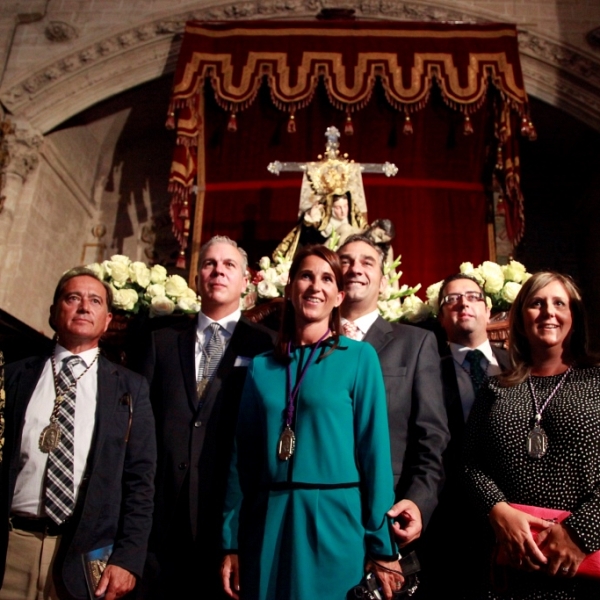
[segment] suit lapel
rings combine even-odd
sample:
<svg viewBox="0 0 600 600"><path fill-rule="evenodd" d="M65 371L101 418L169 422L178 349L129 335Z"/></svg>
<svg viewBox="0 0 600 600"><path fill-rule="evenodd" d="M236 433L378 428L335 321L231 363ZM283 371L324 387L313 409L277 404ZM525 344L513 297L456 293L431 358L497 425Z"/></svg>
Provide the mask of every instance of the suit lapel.
<svg viewBox="0 0 600 600"><path fill-rule="evenodd" d="M90 464L93 470L104 441L108 425L111 421L111 417L116 407L119 378L118 372L108 360L100 355L98 365L98 371L97 375L98 379L96 413L95 432L90 453L90 460L88 460L88 473Z"/></svg>
<svg viewBox="0 0 600 600"><path fill-rule="evenodd" d="M206 391L206 396L203 405L209 411L211 410L216 398L220 391L224 382L227 378L233 368L240 346L243 347L243 341L245 338L248 327L242 316L238 322L235 328L229 343L218 366L216 374L210 383Z"/></svg>
<svg viewBox="0 0 600 600"><path fill-rule="evenodd" d="M190 409L195 413L198 403L197 396L197 392L195 356L196 348L197 326L198 320L194 319L191 326L182 331L178 339L179 349L179 358Z"/></svg>
<svg viewBox="0 0 600 600"><path fill-rule="evenodd" d="M381 316L378 316L374 323L369 329L363 339L363 341L369 342L376 350L378 354L383 350L385 346L393 340L393 329L389 322L385 321Z"/></svg>

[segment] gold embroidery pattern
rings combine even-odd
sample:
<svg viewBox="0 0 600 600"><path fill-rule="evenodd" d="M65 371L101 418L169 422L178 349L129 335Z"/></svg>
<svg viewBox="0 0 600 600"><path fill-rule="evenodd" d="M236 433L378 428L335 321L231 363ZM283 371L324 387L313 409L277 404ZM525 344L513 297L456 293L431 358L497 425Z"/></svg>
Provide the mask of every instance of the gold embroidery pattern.
<svg viewBox="0 0 600 600"><path fill-rule="evenodd" d="M347 78L350 66L343 64L343 53L317 52L303 52L300 64L295 67L290 66L286 52L250 52L245 63L241 68L234 68L231 55L194 52L187 64L181 81L174 87L174 97L180 100L194 95L207 77L211 80L219 103L228 110L241 111L254 101L265 75L268 79L273 101L282 109L297 109L309 103L322 75L332 102L339 108L358 108L364 105L370 97L377 77L380 77L388 99L392 105L402 108L416 107L426 100L433 82L437 82L446 100L461 105L478 104L491 82L516 104L524 104L527 99L525 91L517 85L513 67L504 53L470 53L466 73L466 83L461 83L461 75L452 55L448 53L415 53L407 87L404 82L404 67L398 63L397 54L361 52L353 69L353 77Z"/></svg>

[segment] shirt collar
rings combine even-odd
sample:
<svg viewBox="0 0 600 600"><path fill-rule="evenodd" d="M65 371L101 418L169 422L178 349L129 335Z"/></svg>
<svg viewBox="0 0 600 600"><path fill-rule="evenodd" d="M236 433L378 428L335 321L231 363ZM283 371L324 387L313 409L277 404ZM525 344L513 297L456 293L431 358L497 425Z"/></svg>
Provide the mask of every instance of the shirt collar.
<svg viewBox="0 0 600 600"><path fill-rule="evenodd" d="M353 322L364 336L368 331L375 321L379 315L379 311L376 309L371 312L361 316L355 320ZM342 323L349 321L350 319L342 318Z"/></svg>
<svg viewBox="0 0 600 600"><path fill-rule="evenodd" d="M58 344L58 342L55 346L54 352L55 362L59 371L62 366L62 361L66 358L75 354ZM90 365L94 360L98 352L98 347L96 347L77 354L84 362L86 367Z"/></svg>
<svg viewBox="0 0 600 600"><path fill-rule="evenodd" d="M489 340L485 340L483 343L475 348L472 348L451 342L449 344L452 355L456 362L461 365L464 363L466 357L466 353L472 350L478 350L482 352L489 364L498 366L497 360L492 350Z"/></svg>
<svg viewBox="0 0 600 600"><path fill-rule="evenodd" d="M199 336L211 323L216 322L226 331L228 335L232 335L241 316L241 310L237 309L237 310L219 320L215 321L200 311L198 315L197 332Z"/></svg>

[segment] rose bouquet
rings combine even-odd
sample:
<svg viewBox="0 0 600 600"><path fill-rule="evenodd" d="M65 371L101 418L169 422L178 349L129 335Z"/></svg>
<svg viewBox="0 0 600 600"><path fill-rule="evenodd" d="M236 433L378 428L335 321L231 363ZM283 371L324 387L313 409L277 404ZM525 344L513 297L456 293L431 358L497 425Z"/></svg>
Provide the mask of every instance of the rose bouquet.
<svg viewBox="0 0 600 600"><path fill-rule="evenodd" d="M148 311L151 317L169 315L175 312L185 314L197 313L200 309L200 300L195 292L189 288L184 278L178 275L168 275L166 269L160 265L150 267L139 261L131 261L126 255L113 255L110 259L86 266L96 273L100 279L109 283L113 292L113 308L127 313L136 314L141 311Z"/></svg>
<svg viewBox="0 0 600 600"><path fill-rule="evenodd" d="M470 276L480 284L486 295L486 302L491 309L497 311L505 311L510 308L520 290L522 285L532 275L526 271L525 266L517 261L512 260L506 265L502 265L489 261L485 261L476 268L469 262L462 263L459 268L460 273ZM442 280L428 287L426 292L427 304L432 315L436 315L439 311L438 298L439 291Z"/></svg>

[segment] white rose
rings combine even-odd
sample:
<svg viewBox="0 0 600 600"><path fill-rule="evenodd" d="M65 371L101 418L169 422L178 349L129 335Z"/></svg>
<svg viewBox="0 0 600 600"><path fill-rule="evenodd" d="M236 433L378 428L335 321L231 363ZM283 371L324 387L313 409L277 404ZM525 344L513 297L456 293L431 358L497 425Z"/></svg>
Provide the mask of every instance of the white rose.
<svg viewBox="0 0 600 600"><path fill-rule="evenodd" d="M509 281L504 286L501 292L501 297L507 302L511 304L514 302L521 288L521 284L515 282Z"/></svg>
<svg viewBox="0 0 600 600"><path fill-rule="evenodd" d="M270 257L264 256L260 259L259 264L259 266L261 270L265 270L269 268L271 265Z"/></svg>
<svg viewBox="0 0 600 600"><path fill-rule="evenodd" d="M277 287L283 290L287 284L289 280L289 274L288 272L284 272L280 274L279 274L274 283Z"/></svg>
<svg viewBox="0 0 600 600"><path fill-rule="evenodd" d="M126 284L129 278L129 265L122 262L116 262L111 260L109 261L104 261L103 266L106 272L110 277L116 288L121 288ZM120 255L116 255L114 256L120 257Z"/></svg>
<svg viewBox="0 0 600 600"><path fill-rule="evenodd" d="M463 274L470 274L474 271L474 267L472 263L470 262L465 262L461 264L459 268L459 272Z"/></svg>
<svg viewBox="0 0 600 600"><path fill-rule="evenodd" d="M417 322L423 320L429 316L431 312L430 308L416 295L412 295L405 298L402 304L402 316L413 322Z"/></svg>
<svg viewBox="0 0 600 600"><path fill-rule="evenodd" d="M150 284L146 289L146 295L150 297L150 298L159 297L165 296L166 294L164 286L160 284Z"/></svg>
<svg viewBox="0 0 600 600"><path fill-rule="evenodd" d="M195 291L188 287L185 291L181 297L193 303L199 303L199 299L198 296Z"/></svg>
<svg viewBox="0 0 600 600"><path fill-rule="evenodd" d="M244 311L254 307L256 303L258 295L256 291L252 291L240 298L240 310Z"/></svg>
<svg viewBox="0 0 600 600"><path fill-rule="evenodd" d="M525 274L526 274L526 269L524 265L516 261L511 260L508 265L503 266L502 268L505 279L512 282L521 283Z"/></svg>
<svg viewBox="0 0 600 600"><path fill-rule="evenodd" d="M127 288L122 289L116 289L113 294L113 307L127 311L131 311L135 306L138 300L138 296L137 292L133 289Z"/></svg>
<svg viewBox="0 0 600 600"><path fill-rule="evenodd" d="M156 297L152 298L150 312L150 317L157 316L164 316L172 314L174 310L175 306L172 300L164 296L162 297Z"/></svg>
<svg viewBox="0 0 600 600"><path fill-rule="evenodd" d="M471 277L477 281L479 285L483 287L484 283L485 283L485 279L480 270L481 267L479 267L468 273L464 273L470 277Z"/></svg>
<svg viewBox="0 0 600 600"><path fill-rule="evenodd" d="M491 294L497 293L501 291L504 285L504 276L500 265L486 260L478 269L485 280L484 287L484 292Z"/></svg>
<svg viewBox="0 0 600 600"><path fill-rule="evenodd" d="M272 267L268 268L262 272L263 278L263 280L267 281L274 284L278 280L279 274L278 274L276 269Z"/></svg>
<svg viewBox="0 0 600 600"><path fill-rule="evenodd" d="M176 308L182 311L187 312L198 312L200 309L200 305L197 300L198 299L194 299L187 297L182 297L177 300Z"/></svg>
<svg viewBox="0 0 600 600"><path fill-rule="evenodd" d="M275 298L279 296L279 292L274 284L267 280L263 280L257 284L257 292L259 297L270 299L271 298Z"/></svg>
<svg viewBox="0 0 600 600"><path fill-rule="evenodd" d="M165 290L167 295L176 298L183 296L188 288L187 283L184 278L178 275L173 275L168 277L165 284Z"/></svg>
<svg viewBox="0 0 600 600"><path fill-rule="evenodd" d="M128 266L131 262L128 256L123 255L115 254L117 255L112 255L110 259L113 263L117 263L126 265Z"/></svg>
<svg viewBox="0 0 600 600"><path fill-rule="evenodd" d="M85 268L90 270L95 273L98 277L98 278L102 280L104 279L105 271L103 266L99 263L91 263L93 264L86 265Z"/></svg>
<svg viewBox="0 0 600 600"><path fill-rule="evenodd" d="M140 287L145 288L150 284L150 271L146 265L139 261L137 261L132 263L129 267L129 272L132 282L137 283Z"/></svg>
<svg viewBox="0 0 600 600"><path fill-rule="evenodd" d="M154 265L150 270L150 279L152 283L164 284L167 278L167 272L166 268L161 265Z"/></svg>
<svg viewBox="0 0 600 600"><path fill-rule="evenodd" d="M521 284L523 284L533 275L530 273L526 272L523 276L522 281L521 279Z"/></svg>

